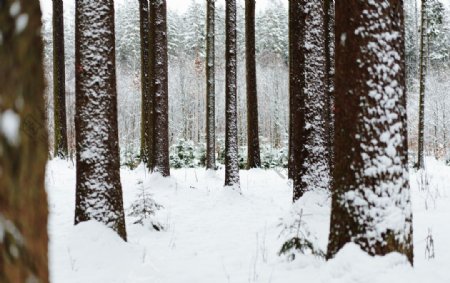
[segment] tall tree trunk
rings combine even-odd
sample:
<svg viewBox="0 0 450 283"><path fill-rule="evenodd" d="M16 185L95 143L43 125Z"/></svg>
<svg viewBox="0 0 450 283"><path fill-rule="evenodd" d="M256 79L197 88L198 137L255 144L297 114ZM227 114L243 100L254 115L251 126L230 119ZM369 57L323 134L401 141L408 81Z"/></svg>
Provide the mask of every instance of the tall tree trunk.
<svg viewBox="0 0 450 283"><path fill-rule="evenodd" d="M151 92L150 83L151 79L150 74L150 24L149 4L148 0L139 0L140 24L141 54L141 152L140 150L141 159L149 169L151 166L151 157L153 142L153 136L152 132L153 128L151 116L153 112L153 106L151 102Z"/></svg>
<svg viewBox="0 0 450 283"><path fill-rule="evenodd" d="M207 8L206 40L207 38L206 49L206 112L207 110L206 119L206 169L215 170L216 165L215 162L215 0L206 0Z"/></svg>
<svg viewBox="0 0 450 283"><path fill-rule="evenodd" d="M121 184L120 179L120 166L117 117L117 100L115 62L114 0L77 0L76 5L75 26L76 94L76 112L75 117L77 160L76 175L76 195L75 224L85 221L96 220L115 230L126 241L126 233Z"/></svg>
<svg viewBox="0 0 450 283"><path fill-rule="evenodd" d="M325 27L324 23L325 15L325 8L324 1L300 1L300 15L297 22L300 34L300 41L294 44L299 45L301 57L301 65L294 65L294 68L300 68L300 73L298 93L294 93L297 101L293 127L294 139L294 160L298 170L293 174L294 188L293 198L294 202L307 191L319 189L329 190L330 172L328 153L328 143L327 108L329 104L329 93L325 79L327 70L326 65Z"/></svg>
<svg viewBox="0 0 450 283"><path fill-rule="evenodd" d="M166 0L150 0L150 17L152 33L151 40L152 50L153 54L150 62L153 69L151 73L152 77L153 105L153 135L153 146L154 170L160 173L164 176L170 176L169 156L168 101L168 65L167 32L167 21Z"/></svg>
<svg viewBox="0 0 450 283"><path fill-rule="evenodd" d="M260 156L258 114L257 84L256 71L255 46L255 0L245 0L245 17L246 57L247 107L247 134L248 132L247 140L248 144L247 159L247 168L257 168L261 166Z"/></svg>
<svg viewBox="0 0 450 283"><path fill-rule="evenodd" d="M325 34L325 85L327 93L327 98L325 102L325 122L327 137L328 162L330 169L330 187L332 184L332 171L334 159L334 148L333 144L334 130L334 116L333 112L334 102L334 41L334 30L335 26L334 19L334 0L324 0L325 18L324 17Z"/></svg>
<svg viewBox="0 0 450 283"><path fill-rule="evenodd" d="M226 42L225 46L226 50L226 87L225 91L226 99L225 105L226 109L225 118L226 122L225 137L225 186L230 186L237 190L240 190L238 151L237 111L237 79L236 74L237 70L236 66L237 62L236 54L237 56L236 41L237 37L236 26L236 0L226 1L226 17L225 22Z"/></svg>
<svg viewBox="0 0 450 283"><path fill-rule="evenodd" d="M53 0L53 66L54 116L54 155L62 158L67 157L68 153L67 134L66 109L65 96L65 80L64 35L64 25L63 4L63 0Z"/></svg>
<svg viewBox="0 0 450 283"><path fill-rule="evenodd" d="M0 3L0 86L0 224L0 282L49 282L48 266L47 201L44 185L45 177L45 166L48 155L47 128L45 123L44 94L43 45L41 37L41 15L39 0L25 0L15 1L7 0Z"/></svg>
<svg viewBox="0 0 450 283"><path fill-rule="evenodd" d="M418 157L416 166L420 169L424 169L424 148L425 108L425 91L426 83L427 61L426 55L427 51L426 49L427 33L427 15L426 11L427 9L426 0L422 0L421 14L420 49L420 66L419 73L420 71L419 94L419 114L418 137Z"/></svg>
<svg viewBox="0 0 450 283"><path fill-rule="evenodd" d="M302 54L303 50L301 46L304 39L301 32L302 24L302 9L299 1L293 0L289 0L289 148L288 171L288 177L293 180L294 176L298 174L298 162L296 162L296 156L298 156L299 146L300 141L298 127L294 129L293 125L300 120L300 115L301 91L304 79L303 66L304 60ZM300 197L294 195L294 201Z"/></svg>
<svg viewBox="0 0 450 283"><path fill-rule="evenodd" d="M412 263L413 259L412 220L409 183L408 178L406 104L403 0L386 0L377 2L357 1L336 1L336 89L335 104L336 114L334 186L332 192L332 214L327 257L332 258L347 242L354 242L371 255L383 255L395 251L405 254ZM392 221L393 216L397 221Z"/></svg>

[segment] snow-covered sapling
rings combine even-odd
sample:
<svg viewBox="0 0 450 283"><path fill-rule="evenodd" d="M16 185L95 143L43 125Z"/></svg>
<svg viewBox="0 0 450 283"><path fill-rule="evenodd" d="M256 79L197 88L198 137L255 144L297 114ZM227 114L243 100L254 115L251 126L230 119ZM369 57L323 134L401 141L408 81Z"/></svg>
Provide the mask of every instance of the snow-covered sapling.
<svg viewBox="0 0 450 283"><path fill-rule="evenodd" d="M163 206L157 203L153 198L152 194L148 192L146 188L144 186L140 189L136 199L132 204L129 209L128 216L137 218L133 223L135 224L139 224L143 226L147 226L152 228L157 231L161 231L165 229L164 225L154 219L154 217L157 211L163 208Z"/></svg>

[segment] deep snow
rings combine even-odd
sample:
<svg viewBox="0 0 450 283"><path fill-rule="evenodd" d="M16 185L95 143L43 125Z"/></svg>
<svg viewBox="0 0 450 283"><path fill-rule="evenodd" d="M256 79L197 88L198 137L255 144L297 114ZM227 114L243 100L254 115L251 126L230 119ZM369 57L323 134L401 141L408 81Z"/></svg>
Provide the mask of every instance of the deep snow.
<svg viewBox="0 0 450 283"><path fill-rule="evenodd" d="M128 243L123 242L113 231L96 222L88 222L73 227L75 194L75 168L72 162L57 160L49 161L47 168L47 187L50 209L49 221L51 278L53 283L177 282L284 282L362 282L366 283L375 282L450 282L450 274L447 269L450 265L450 227L447 222L450 215L450 167L428 158L429 189L419 192L416 172L411 171L414 231L415 268L410 267L405 257L395 253L384 257L370 257L354 245L349 244L332 260L328 262L310 255L298 256L293 263L277 255L285 237L279 237L282 229L280 223L288 221L292 212L292 191L287 180L274 170L253 170L240 172L242 194L223 188L223 170L208 173L203 169L171 169L172 177L164 179L158 175L148 175L142 167L132 170L122 168L121 172L125 209L129 208L140 188L144 186L164 208L155 217L166 226L166 231L158 232L133 223L133 219L127 218ZM308 192L295 207L303 210L303 219L322 249L326 249L329 226L330 200L325 192ZM435 247L435 258L428 260L425 256L426 239L430 229Z"/></svg>

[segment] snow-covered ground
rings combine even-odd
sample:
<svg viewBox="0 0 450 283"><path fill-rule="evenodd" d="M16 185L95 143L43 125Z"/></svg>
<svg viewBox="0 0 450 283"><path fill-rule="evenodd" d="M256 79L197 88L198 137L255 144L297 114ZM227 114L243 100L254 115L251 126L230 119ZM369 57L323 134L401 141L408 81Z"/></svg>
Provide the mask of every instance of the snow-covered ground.
<svg viewBox="0 0 450 283"><path fill-rule="evenodd" d="M153 194L154 199L165 207L155 216L167 228L162 233L133 223L132 219L127 218L128 242L123 242L114 232L95 222L88 222L73 227L75 194L75 171L73 163L60 160L50 161L47 168L47 186L50 208L49 230L50 238L50 258L51 278L53 283L109 283L122 282L133 283L172 282L176 283L263 282L342 282L346 283L357 282L408 282L450 282L450 198L450 167L431 159L427 159L429 188L420 192L417 181L418 173L411 172L414 226L415 268L410 267L405 257L395 253L384 257L370 257L350 243L335 258L327 262L312 255L299 256L292 262L277 254L286 238L280 237L282 229L279 224L288 220L292 212L292 192L287 180L275 171L255 170L241 172L242 195L223 188L223 171L207 172L203 169L187 169L171 170L172 177L165 179L156 175L148 175L141 166L135 170L122 169L121 173L125 208L129 208L139 190L143 187ZM330 200L326 193L307 193L296 207L303 211L303 218L321 249L326 250L329 226ZM431 233L434 243L435 259L426 259L427 236Z"/></svg>

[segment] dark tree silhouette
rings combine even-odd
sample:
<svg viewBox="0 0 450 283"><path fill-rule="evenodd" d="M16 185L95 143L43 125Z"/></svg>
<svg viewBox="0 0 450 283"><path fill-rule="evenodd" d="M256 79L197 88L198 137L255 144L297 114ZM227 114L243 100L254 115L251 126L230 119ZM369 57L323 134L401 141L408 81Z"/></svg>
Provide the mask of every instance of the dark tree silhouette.
<svg viewBox="0 0 450 283"><path fill-rule="evenodd" d="M255 49L255 0L245 0L245 27L246 49L246 65L247 111L247 129L248 133L247 138L248 142L247 153L247 169L261 167L259 140L258 111L257 86L256 68Z"/></svg>
<svg viewBox="0 0 450 283"><path fill-rule="evenodd" d="M64 35L64 27L63 4L63 0L53 0L53 82L54 104L54 155L62 158L67 157L68 152L67 133L66 111L65 94L65 80Z"/></svg>

